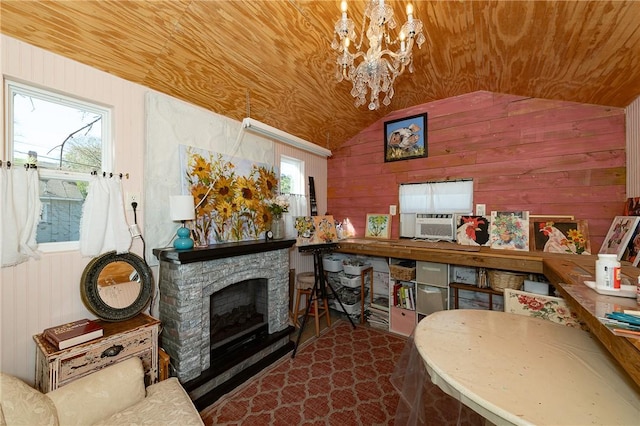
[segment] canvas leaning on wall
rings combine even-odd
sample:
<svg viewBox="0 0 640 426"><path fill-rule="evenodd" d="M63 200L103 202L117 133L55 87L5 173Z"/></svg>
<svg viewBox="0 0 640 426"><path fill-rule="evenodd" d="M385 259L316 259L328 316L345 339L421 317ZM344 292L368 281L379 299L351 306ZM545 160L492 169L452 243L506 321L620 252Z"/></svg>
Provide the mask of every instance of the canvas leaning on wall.
<svg viewBox="0 0 640 426"><path fill-rule="evenodd" d="M621 260L624 253L640 222L640 216L616 216L613 221L598 254L616 254L618 260Z"/></svg>
<svg viewBox="0 0 640 426"><path fill-rule="evenodd" d="M366 219L366 224L365 237L370 238L389 239L391 234L391 215L387 214L367 214Z"/></svg>

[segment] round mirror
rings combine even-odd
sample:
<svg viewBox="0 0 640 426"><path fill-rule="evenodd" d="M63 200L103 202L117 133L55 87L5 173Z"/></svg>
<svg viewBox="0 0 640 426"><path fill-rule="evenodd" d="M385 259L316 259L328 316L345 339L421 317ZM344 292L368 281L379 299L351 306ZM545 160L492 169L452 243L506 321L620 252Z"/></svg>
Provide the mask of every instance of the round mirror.
<svg viewBox="0 0 640 426"><path fill-rule="evenodd" d="M142 258L132 253L118 254L114 252L109 252L95 258L88 264L84 270L81 281L81 293L82 299L87 308L98 317L106 321L121 321L134 317L145 309L151 299L152 289L152 279L151 270Z"/></svg>

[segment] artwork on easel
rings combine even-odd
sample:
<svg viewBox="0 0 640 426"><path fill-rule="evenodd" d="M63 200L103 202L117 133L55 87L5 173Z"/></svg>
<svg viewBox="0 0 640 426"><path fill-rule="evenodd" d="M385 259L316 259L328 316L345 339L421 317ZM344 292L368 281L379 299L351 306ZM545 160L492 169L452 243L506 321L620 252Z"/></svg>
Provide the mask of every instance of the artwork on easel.
<svg viewBox="0 0 640 426"><path fill-rule="evenodd" d="M324 216L303 216L295 218L295 228L297 232L297 245L301 246L317 244L324 244L338 242L338 237L334 219L332 215L326 215Z"/></svg>
<svg viewBox="0 0 640 426"><path fill-rule="evenodd" d="M502 249L524 251L529 251L529 211L492 211L491 215L490 236L489 246L494 249Z"/></svg>
<svg viewBox="0 0 640 426"><path fill-rule="evenodd" d="M488 245L489 241L489 232L490 220L484 216L470 215L458 215L456 223L457 228L456 235L456 242L461 245L480 246Z"/></svg>
<svg viewBox="0 0 640 426"><path fill-rule="evenodd" d="M598 254L616 254L618 260L621 260L624 253L640 222L640 216L616 216L613 221Z"/></svg>

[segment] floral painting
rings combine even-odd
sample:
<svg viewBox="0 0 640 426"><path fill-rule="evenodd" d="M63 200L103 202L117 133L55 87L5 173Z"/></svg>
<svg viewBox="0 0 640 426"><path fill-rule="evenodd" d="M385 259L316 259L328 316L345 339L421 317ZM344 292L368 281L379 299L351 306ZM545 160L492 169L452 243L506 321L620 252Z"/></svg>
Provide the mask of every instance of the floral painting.
<svg viewBox="0 0 640 426"><path fill-rule="evenodd" d="M296 217L294 226L297 232L297 245L301 246L313 244L325 244L339 241L334 217L330 215L325 216L306 216Z"/></svg>
<svg viewBox="0 0 640 426"><path fill-rule="evenodd" d="M587 220L571 220L559 218L547 217L530 218L530 234L531 250L555 253L560 253L586 255L590 255L590 243L587 224Z"/></svg>
<svg viewBox="0 0 640 426"><path fill-rule="evenodd" d="M527 211L492 211L491 219L489 244L491 248L525 251L529 251L529 215Z"/></svg>
<svg viewBox="0 0 640 426"><path fill-rule="evenodd" d="M391 215L385 214L367 214L366 219L366 224L365 237L374 238L389 239L391 231Z"/></svg>
<svg viewBox="0 0 640 426"><path fill-rule="evenodd" d="M569 309L564 299L556 297L540 295L512 289L504 289L504 307L505 312L529 316L552 321L553 322L576 328L582 328L586 330L586 326L580 322L576 313Z"/></svg>
<svg viewBox="0 0 640 426"><path fill-rule="evenodd" d="M183 167L183 181L184 191L194 196L196 207L196 218L192 230L196 244L200 246L223 242L259 239L270 226L274 214L285 208L277 202L278 181L276 173L271 166L254 164L246 160L241 160L234 163L221 154L191 147L182 146L180 151Z"/></svg>
<svg viewBox="0 0 640 426"><path fill-rule="evenodd" d="M616 254L618 259L620 261L640 221L640 217L636 216L616 216L613 221L598 254Z"/></svg>

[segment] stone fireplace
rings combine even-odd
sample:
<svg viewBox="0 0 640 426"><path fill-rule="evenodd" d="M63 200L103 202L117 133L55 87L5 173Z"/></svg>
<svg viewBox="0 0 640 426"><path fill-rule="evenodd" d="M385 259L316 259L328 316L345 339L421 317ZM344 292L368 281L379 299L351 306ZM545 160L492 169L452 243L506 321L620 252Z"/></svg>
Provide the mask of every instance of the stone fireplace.
<svg viewBox="0 0 640 426"><path fill-rule="evenodd" d="M194 395L190 392L192 399L196 399L271 353L290 347L289 304L289 248L294 244L295 240L258 241L219 244L203 248L181 251L170 249L157 249L153 251L160 260L159 299L159 315L162 322L161 346L171 357L172 372L183 382L206 382ZM216 359L212 367L212 355L220 345L246 352L251 345L230 334L220 338L218 342L212 342L212 332L222 328L210 323L236 314L243 319L250 314L233 312L233 308L253 310L264 317L258 324L251 325L248 329L263 329L262 335L278 336L267 345L261 344L254 354L233 354L243 362L222 371L210 372L222 363Z"/></svg>

